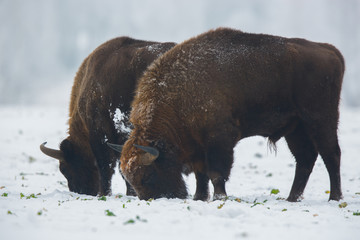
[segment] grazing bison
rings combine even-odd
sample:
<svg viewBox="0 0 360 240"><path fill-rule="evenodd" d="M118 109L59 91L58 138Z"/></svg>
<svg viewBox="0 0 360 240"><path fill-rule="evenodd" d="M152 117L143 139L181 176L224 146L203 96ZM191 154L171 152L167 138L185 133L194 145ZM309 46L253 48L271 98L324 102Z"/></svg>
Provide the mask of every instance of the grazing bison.
<svg viewBox="0 0 360 240"><path fill-rule="evenodd" d="M43 143L40 147L43 153L61 161L59 167L68 182L69 191L92 195L107 195L111 193L111 178L113 174L117 156L106 145L106 141L126 142L130 129L129 116L131 102L134 96L134 91L137 80L154 60L174 46L174 43L162 43L137 40L127 37L119 37L104 43L92 52L83 62L75 77L71 95L69 122L69 135L60 145L60 150L49 149ZM135 194L127 183L127 194L131 195Z"/></svg>
<svg viewBox="0 0 360 240"><path fill-rule="evenodd" d="M288 201L297 201L302 194L319 153L322 157L329 173L331 189L330 200L338 200L342 198L340 179L340 149L338 144L337 129L339 115L338 108L344 68L344 60L340 52L334 47L328 44L311 42L303 39L281 37L259 34L250 34L235 30L220 28L200 35L176 46L154 62L147 70L139 81L130 116L130 120L134 127L124 146L116 145L111 147L122 151L120 160L122 172L125 178L134 188L140 199L168 197L186 198L187 190L181 173L185 167L194 171L197 181L196 199L204 200L208 198L208 183L210 178L214 186L214 200L226 196L225 183L228 179L233 162L233 148L240 139L256 135L268 137L270 142L275 144L283 136L297 161L295 177Z"/></svg>

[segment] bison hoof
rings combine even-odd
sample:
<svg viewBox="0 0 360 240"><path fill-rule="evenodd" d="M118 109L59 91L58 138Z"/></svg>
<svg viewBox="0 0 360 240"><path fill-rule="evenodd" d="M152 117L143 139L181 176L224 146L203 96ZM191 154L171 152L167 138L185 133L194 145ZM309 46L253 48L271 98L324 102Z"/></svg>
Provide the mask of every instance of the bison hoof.
<svg viewBox="0 0 360 240"><path fill-rule="evenodd" d="M213 199L214 201L219 200L226 200L227 196L227 195L222 193L220 194L214 194Z"/></svg>
<svg viewBox="0 0 360 240"><path fill-rule="evenodd" d="M332 200L337 201L341 201L339 200L343 199L343 197L341 193L339 194L331 194L329 200L330 201Z"/></svg>
<svg viewBox="0 0 360 240"><path fill-rule="evenodd" d="M203 201L207 201L209 199L209 195L208 193L206 194L198 194L196 193L193 199L193 200L197 201L198 200Z"/></svg>
<svg viewBox="0 0 360 240"><path fill-rule="evenodd" d="M301 200L302 199L289 197L286 199L288 202L300 202Z"/></svg>
<svg viewBox="0 0 360 240"><path fill-rule="evenodd" d="M127 188L126 195L129 196L137 196L137 195L134 189L132 188Z"/></svg>
<svg viewBox="0 0 360 240"><path fill-rule="evenodd" d="M304 199L302 195L292 195L290 194L288 198L286 200L289 202L299 202Z"/></svg>

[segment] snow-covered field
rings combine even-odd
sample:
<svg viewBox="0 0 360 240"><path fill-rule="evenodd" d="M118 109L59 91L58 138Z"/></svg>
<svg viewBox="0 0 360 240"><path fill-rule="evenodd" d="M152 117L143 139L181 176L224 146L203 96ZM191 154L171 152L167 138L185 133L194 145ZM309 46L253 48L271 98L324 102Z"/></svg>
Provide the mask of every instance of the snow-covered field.
<svg viewBox="0 0 360 240"><path fill-rule="evenodd" d="M284 200L289 193L294 174L294 161L284 141L279 141L277 155L268 149L266 140L258 137L243 140L235 149L235 161L230 180L227 184L229 199L225 201L194 202L190 196L187 200L173 199L161 199L150 201L141 201L134 197L125 197L125 185L118 172L113 179L113 196L102 198L76 194L68 191L66 180L58 170L58 162L40 153L39 144L46 140L49 147L55 148L66 135L67 108L34 107L1 107L0 108L1 129L0 142L0 239L7 239L156 239L315 239L360 239L360 109L341 108L339 136L342 150L342 182L344 198L341 202L328 202L329 178L323 162L319 157L306 189L303 202L289 203ZM194 195L195 187L194 175L186 177L189 193ZM278 189L279 193L271 194L272 189Z"/></svg>

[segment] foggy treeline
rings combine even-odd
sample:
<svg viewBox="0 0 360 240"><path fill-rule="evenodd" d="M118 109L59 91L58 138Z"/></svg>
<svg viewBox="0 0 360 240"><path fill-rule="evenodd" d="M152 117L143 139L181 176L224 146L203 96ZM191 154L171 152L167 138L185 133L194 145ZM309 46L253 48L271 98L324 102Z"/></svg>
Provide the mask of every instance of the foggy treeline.
<svg viewBox="0 0 360 240"><path fill-rule="evenodd" d="M360 106L360 26L360 0L303 0L299 1L277 0L184 0L180 1L176 0L123 0L32 0L28 1L16 0L0 0L0 104L40 104L46 101L49 104L58 102L58 98L65 102L70 96L70 87L78 67L86 56L100 44L112 38L125 35L141 39L160 41L173 41L180 42L213 28L222 26L236 28L247 32L264 33L289 37L300 37L315 41L331 43L341 50L346 59L346 73L344 81L342 103L349 106ZM57 92L61 94L48 94Z"/></svg>

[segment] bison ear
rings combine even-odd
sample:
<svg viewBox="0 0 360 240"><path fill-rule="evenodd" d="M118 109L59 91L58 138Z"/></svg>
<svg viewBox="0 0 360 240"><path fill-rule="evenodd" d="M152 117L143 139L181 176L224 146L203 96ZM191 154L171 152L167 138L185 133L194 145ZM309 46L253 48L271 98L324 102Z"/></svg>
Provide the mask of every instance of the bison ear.
<svg viewBox="0 0 360 240"><path fill-rule="evenodd" d="M138 145L134 144L135 147L140 149L146 152L140 156L140 161L142 165L150 165L157 159L159 155L159 151L156 148L152 147Z"/></svg>
<svg viewBox="0 0 360 240"><path fill-rule="evenodd" d="M107 142L107 145L112 149L120 153L122 152L123 146L123 145L112 144L112 143Z"/></svg>
<svg viewBox="0 0 360 240"><path fill-rule="evenodd" d="M140 155L139 158L141 165L149 166L150 165L156 160L156 157L153 155L149 153L144 153Z"/></svg>

